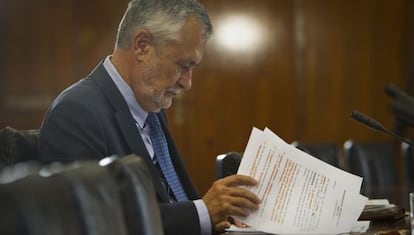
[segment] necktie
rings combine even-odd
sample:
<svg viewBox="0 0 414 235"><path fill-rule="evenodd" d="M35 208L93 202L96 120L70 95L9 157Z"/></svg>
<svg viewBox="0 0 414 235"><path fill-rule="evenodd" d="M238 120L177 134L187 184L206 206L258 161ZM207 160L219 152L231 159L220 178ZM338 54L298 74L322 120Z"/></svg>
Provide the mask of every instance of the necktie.
<svg viewBox="0 0 414 235"><path fill-rule="evenodd" d="M146 121L150 128L150 137L154 150L155 157L167 182L172 190L178 202L179 201L183 201L188 200L181 183L177 175L173 165L169 154L167 142L159 121L155 113L149 113Z"/></svg>

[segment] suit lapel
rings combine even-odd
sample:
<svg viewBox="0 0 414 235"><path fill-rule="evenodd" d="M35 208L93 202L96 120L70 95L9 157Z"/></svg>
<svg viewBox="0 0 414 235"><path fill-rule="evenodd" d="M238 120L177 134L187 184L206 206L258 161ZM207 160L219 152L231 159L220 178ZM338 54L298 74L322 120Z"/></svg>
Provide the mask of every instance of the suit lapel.
<svg viewBox="0 0 414 235"><path fill-rule="evenodd" d="M167 202L169 201L169 197L161 183L160 179L160 175L158 171L154 166L139 132L135 124L135 122L123 97L105 69L101 62L93 71L90 76L91 76L106 96L107 101L111 104L115 111L115 117L125 140L130 149L131 153L136 154L144 160L149 168L152 176L154 185L158 195L162 200Z"/></svg>

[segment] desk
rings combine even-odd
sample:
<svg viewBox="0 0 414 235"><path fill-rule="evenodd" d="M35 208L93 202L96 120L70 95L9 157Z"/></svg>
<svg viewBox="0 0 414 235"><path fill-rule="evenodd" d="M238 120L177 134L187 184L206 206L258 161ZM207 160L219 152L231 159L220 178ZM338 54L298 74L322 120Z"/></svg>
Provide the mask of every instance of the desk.
<svg viewBox="0 0 414 235"><path fill-rule="evenodd" d="M353 234L357 234L376 235L381 234L388 235L386 234L392 235L397 234L399 233L394 233L397 231L401 231L405 230L407 233L405 234L411 234L410 219L409 215L404 217L404 218L397 221L391 222L384 222L380 223L376 222L371 222L370 227L365 233L350 233ZM386 233L380 233L386 231L394 231L394 232L393 234L392 232Z"/></svg>
<svg viewBox="0 0 414 235"><path fill-rule="evenodd" d="M404 216L406 217L402 219L391 223L373 223L373 221L370 225L370 228L364 233L349 233L352 235L396 235L403 234L404 230L406 235L411 235L410 220L409 216ZM223 234L224 235L262 235L265 233L250 233L232 232L228 232ZM399 230L402 233L398 233Z"/></svg>
<svg viewBox="0 0 414 235"><path fill-rule="evenodd" d="M409 211L409 194L410 192L414 192L414 185L410 185L404 184L405 185L387 186L373 186L367 187L363 190L362 194L372 199L384 198L388 199L390 203L398 205L403 208L407 211Z"/></svg>

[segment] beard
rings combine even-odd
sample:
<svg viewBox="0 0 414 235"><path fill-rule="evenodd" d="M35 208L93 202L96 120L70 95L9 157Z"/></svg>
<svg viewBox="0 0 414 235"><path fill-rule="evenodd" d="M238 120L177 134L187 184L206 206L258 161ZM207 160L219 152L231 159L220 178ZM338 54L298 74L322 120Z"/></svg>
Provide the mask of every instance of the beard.
<svg viewBox="0 0 414 235"><path fill-rule="evenodd" d="M162 77L160 73L158 73L157 65L152 66L147 68L143 73L143 78L139 84L140 88L138 86L137 89L142 89L142 94L141 98L142 98L139 102L143 108L147 111L154 112L158 112L162 109L168 109L172 104L172 98L176 95L182 91L179 87L175 86L165 88L160 81L165 78Z"/></svg>

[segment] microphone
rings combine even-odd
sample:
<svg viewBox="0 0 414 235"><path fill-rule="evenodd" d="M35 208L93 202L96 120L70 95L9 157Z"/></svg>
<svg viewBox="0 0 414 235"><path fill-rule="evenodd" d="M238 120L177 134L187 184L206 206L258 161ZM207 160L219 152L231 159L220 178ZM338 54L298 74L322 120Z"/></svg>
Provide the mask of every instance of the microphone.
<svg viewBox="0 0 414 235"><path fill-rule="evenodd" d="M406 125L410 127L414 127L414 109L411 109L404 104L400 102L394 102L391 104L391 108L395 114L397 121L401 122Z"/></svg>
<svg viewBox="0 0 414 235"><path fill-rule="evenodd" d="M398 135L382 126L379 122L375 120L356 110L353 110L350 116L355 120L376 131L383 132L388 134L399 140L408 144L411 146L414 146L412 142L409 140Z"/></svg>
<svg viewBox="0 0 414 235"><path fill-rule="evenodd" d="M391 107L395 114L398 121L400 121L409 126L414 127L414 97L411 96L405 92L399 89L395 86L391 84L389 84L384 88L384 92L396 100L392 103Z"/></svg>
<svg viewBox="0 0 414 235"><path fill-rule="evenodd" d="M414 98L405 92L401 90L392 84L388 84L385 88L384 91L385 93L393 98L398 100L413 107L414 107Z"/></svg>

